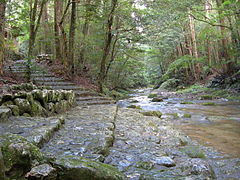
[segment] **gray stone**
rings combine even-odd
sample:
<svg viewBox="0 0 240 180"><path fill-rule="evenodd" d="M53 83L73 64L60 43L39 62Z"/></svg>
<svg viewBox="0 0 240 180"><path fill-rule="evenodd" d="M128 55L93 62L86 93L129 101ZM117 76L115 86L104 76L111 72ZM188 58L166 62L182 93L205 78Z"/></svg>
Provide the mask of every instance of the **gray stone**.
<svg viewBox="0 0 240 180"><path fill-rule="evenodd" d="M4 106L13 105L15 104L11 101L7 101L2 104Z"/></svg>
<svg viewBox="0 0 240 180"><path fill-rule="evenodd" d="M25 177L28 179L41 180L56 180L57 178L57 174L56 169L51 166L52 165L47 164L43 164L32 168L30 172L27 173Z"/></svg>
<svg viewBox="0 0 240 180"><path fill-rule="evenodd" d="M2 122L7 120L11 115L12 113L10 108L4 106L0 106L0 123L2 120Z"/></svg>
<svg viewBox="0 0 240 180"><path fill-rule="evenodd" d="M57 159L54 163L58 168L59 166L59 170L62 171L59 175L59 179L61 180L72 179L79 179L81 176L81 179L98 179L117 180L121 180L126 179L124 175L115 169L113 166L94 161L84 158L82 158L78 156L66 156L66 157L59 159Z"/></svg>
<svg viewBox="0 0 240 180"><path fill-rule="evenodd" d="M174 161L174 160L167 156L163 156L159 158L158 158L155 160L158 165L160 165L168 167L172 167L176 165Z"/></svg>
<svg viewBox="0 0 240 180"><path fill-rule="evenodd" d="M9 105L6 107L9 107L11 109L12 113L12 115L17 116L19 116L19 107L16 105Z"/></svg>
<svg viewBox="0 0 240 180"><path fill-rule="evenodd" d="M40 102L39 102L35 100L33 100L33 102L31 104L31 115L34 116L42 116L46 115L47 112L46 111L41 105Z"/></svg>
<svg viewBox="0 0 240 180"><path fill-rule="evenodd" d="M161 98L156 97L152 99L152 102L163 102L163 99Z"/></svg>
<svg viewBox="0 0 240 180"><path fill-rule="evenodd" d="M27 101L29 100L18 98L14 100L15 104L19 107L19 111L20 115L24 114L25 113L30 113L31 111L31 106L29 102Z"/></svg>

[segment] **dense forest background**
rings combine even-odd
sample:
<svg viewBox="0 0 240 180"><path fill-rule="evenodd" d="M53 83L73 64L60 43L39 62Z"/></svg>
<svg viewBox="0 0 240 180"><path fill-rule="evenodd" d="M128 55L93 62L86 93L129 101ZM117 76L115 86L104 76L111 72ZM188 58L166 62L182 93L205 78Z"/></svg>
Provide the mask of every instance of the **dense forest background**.
<svg viewBox="0 0 240 180"><path fill-rule="evenodd" d="M51 67L60 66L59 73L68 74L73 80L83 76L89 78L92 82L98 85L100 91L104 91L106 87L112 89L127 89L152 84L165 87L182 87L199 82L205 82L213 77L220 75L230 76L235 73L239 73L240 41L240 0L234 0L117 0L0 0L0 73L3 73L3 64L7 64L13 53L22 55L28 60L33 59L40 54L51 54Z"/></svg>

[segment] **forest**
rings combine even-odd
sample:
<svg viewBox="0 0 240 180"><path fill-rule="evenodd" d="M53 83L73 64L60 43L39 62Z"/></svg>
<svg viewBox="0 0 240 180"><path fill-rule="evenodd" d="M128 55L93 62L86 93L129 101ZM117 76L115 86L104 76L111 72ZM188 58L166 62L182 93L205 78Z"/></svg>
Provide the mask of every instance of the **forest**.
<svg viewBox="0 0 240 180"><path fill-rule="evenodd" d="M239 72L240 40L240 2L236 0L185 0L181 1L169 0L148 1L144 0L55 0L0 0L0 33L1 37L0 52L0 69L3 74L3 64L8 62L14 53L25 59L34 59L37 55L48 54L51 58L51 67L58 67L58 73L68 75L68 77L75 80L85 76L103 92L106 88L111 89L124 89L142 87L152 84L158 87L164 82L167 87L173 88L189 86L195 83L206 83L209 79L219 76L230 76Z"/></svg>
<svg viewBox="0 0 240 180"><path fill-rule="evenodd" d="M240 179L240 16L240 0L0 0L0 180L176 180L221 180Z"/></svg>

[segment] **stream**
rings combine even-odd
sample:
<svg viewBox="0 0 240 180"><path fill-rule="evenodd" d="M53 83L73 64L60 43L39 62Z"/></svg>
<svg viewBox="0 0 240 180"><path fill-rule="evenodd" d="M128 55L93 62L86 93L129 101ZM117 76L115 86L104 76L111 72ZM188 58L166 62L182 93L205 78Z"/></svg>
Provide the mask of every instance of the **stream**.
<svg viewBox="0 0 240 180"><path fill-rule="evenodd" d="M162 112L162 119L168 120L176 128L181 130L193 140L200 144L201 146L205 147L207 156L217 175L218 179L240 179L240 169L231 174L231 168L233 169L237 168L240 164L240 101L229 101L225 99L204 100L194 97L187 97L179 96L174 93L156 91L152 91L152 89L138 89L133 94L129 94L130 98L118 102L119 107L125 107L132 105L140 106L142 110L140 111L158 111ZM152 98L148 98L149 93L155 93L164 100L161 102L152 102ZM221 172L225 170L230 172L225 173L230 175L226 178L222 178ZM204 106L203 103L214 103L214 106ZM188 117L184 116L187 114Z"/></svg>

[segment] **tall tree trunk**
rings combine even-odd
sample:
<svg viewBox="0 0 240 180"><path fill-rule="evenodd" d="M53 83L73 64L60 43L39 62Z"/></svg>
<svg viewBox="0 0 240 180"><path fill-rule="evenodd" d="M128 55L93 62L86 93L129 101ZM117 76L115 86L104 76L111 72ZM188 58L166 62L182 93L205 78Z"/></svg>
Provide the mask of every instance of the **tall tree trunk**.
<svg viewBox="0 0 240 180"><path fill-rule="evenodd" d="M221 49L221 53L222 51L221 55L223 63L222 62L223 66L223 69L224 73L229 73L227 72L231 71L231 63L227 63L230 59L229 44L227 36L226 29L224 26L221 26L220 29L222 37L221 42L222 47ZM221 10L221 6L224 1L225 0L216 0L217 6L219 9L218 8L219 17L219 21L221 25L225 25L226 24L225 20L226 21L225 17L223 17L223 11Z"/></svg>
<svg viewBox="0 0 240 180"><path fill-rule="evenodd" d="M76 0L72 0L71 18L70 23L69 41L69 59L68 59L69 61L68 65L69 65L71 72L72 75L74 75L75 62L74 57L74 49L75 37L76 21Z"/></svg>
<svg viewBox="0 0 240 180"><path fill-rule="evenodd" d="M43 53L47 54L51 54L52 52L51 44L51 40L49 40L50 34L50 30L49 25L48 4L46 3L43 9L42 21L44 32L43 48Z"/></svg>
<svg viewBox="0 0 240 180"><path fill-rule="evenodd" d="M112 0L111 3L111 10L109 15L108 18L107 26L106 35L104 47L103 54L100 65L99 82L99 88L100 92L103 92L103 86L106 76L106 64L107 60L110 50L112 39L113 38L112 29L114 18L114 14L117 4L117 0Z"/></svg>
<svg viewBox="0 0 240 180"><path fill-rule="evenodd" d="M60 34L60 30L59 23L60 23L63 12L63 1L61 0L55 0L54 3L54 24L55 40L55 54L56 60L62 62L62 53L61 42L60 38L61 38Z"/></svg>
<svg viewBox="0 0 240 180"><path fill-rule="evenodd" d="M44 6L47 0L42 0L40 6L39 14L37 15L39 0L34 0L34 2L31 1L33 0L30 0L30 26L29 41L29 45L28 54L29 60L33 55L33 50L35 43L36 37L38 30L41 18L43 11Z"/></svg>
<svg viewBox="0 0 240 180"><path fill-rule="evenodd" d="M4 43L4 35L5 19L5 15L6 5L6 1L4 0L0 0L0 75L3 74L3 64L5 55L3 54L5 54L4 51L5 48Z"/></svg>

